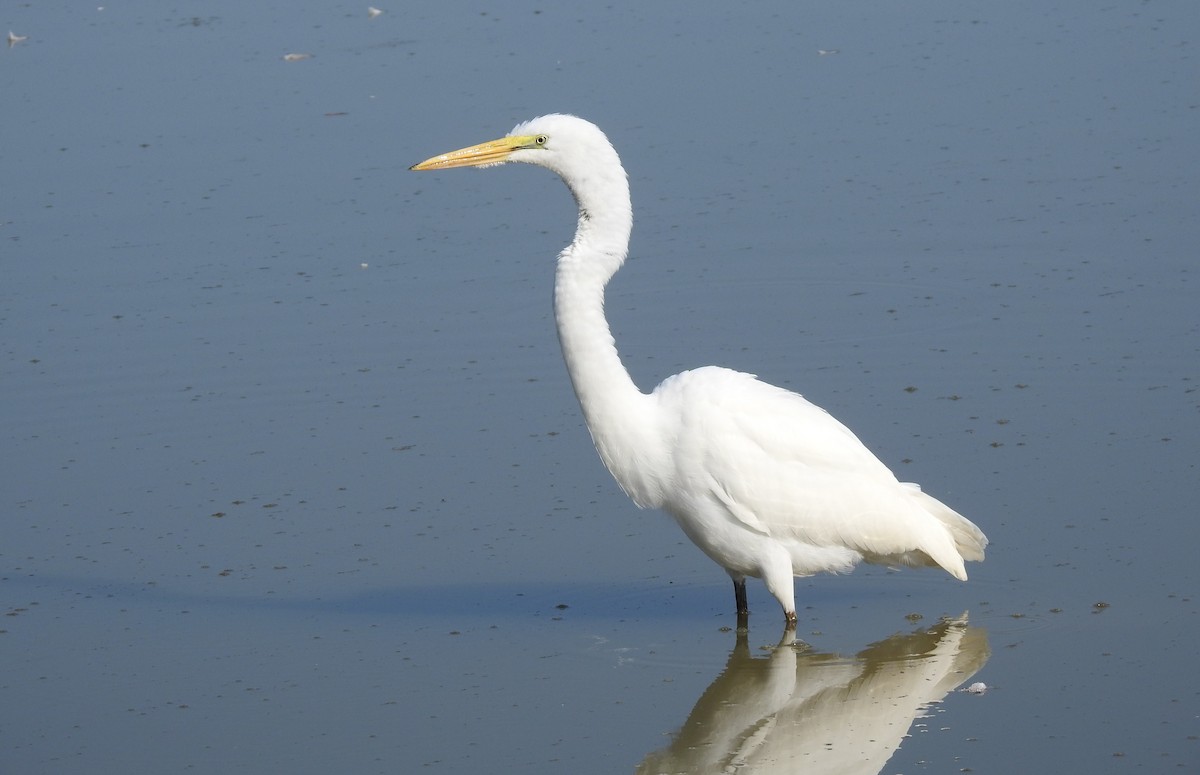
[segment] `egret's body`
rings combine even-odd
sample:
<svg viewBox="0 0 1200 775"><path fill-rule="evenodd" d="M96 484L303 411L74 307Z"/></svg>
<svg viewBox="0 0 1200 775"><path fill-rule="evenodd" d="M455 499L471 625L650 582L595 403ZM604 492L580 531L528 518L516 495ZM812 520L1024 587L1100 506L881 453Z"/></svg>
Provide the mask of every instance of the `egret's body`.
<svg viewBox="0 0 1200 775"><path fill-rule="evenodd" d="M759 381L752 375L712 366L670 376L648 395L639 390L621 363L604 312L604 288L626 258L632 224L632 211L626 174L612 145L595 125L570 115L547 115L519 125L505 138L435 157L412 168L417 170L523 162L544 166L561 175L579 204L576 238L559 254L555 285L555 318L566 365L598 453L618 483L638 506L660 508L672 515L690 539L733 577L740 625L746 618L745 577L761 577L792 625L796 620L793 577L849 570L859 562L938 566L965 581L964 560L983 560L987 539L974 524L911 484L901 483L844 425L797 394Z"/></svg>

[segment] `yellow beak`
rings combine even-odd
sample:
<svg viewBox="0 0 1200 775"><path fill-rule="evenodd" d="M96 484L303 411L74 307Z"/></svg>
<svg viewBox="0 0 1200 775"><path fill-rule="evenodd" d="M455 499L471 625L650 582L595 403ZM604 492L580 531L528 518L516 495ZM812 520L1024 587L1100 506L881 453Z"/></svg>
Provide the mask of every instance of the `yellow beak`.
<svg viewBox="0 0 1200 775"><path fill-rule="evenodd" d="M411 167L410 170L418 171L462 167L481 167L504 163L515 150L536 146L535 136L509 136L435 156Z"/></svg>

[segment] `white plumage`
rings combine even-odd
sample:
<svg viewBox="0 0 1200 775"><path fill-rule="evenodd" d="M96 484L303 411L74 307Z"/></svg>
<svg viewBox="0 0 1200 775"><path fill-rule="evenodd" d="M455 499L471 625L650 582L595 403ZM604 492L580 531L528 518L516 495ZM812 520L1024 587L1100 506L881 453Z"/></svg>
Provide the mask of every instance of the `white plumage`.
<svg viewBox="0 0 1200 775"><path fill-rule="evenodd" d="M559 254L555 285L555 317L566 366L600 457L621 487L638 506L660 508L671 514L691 540L733 577L740 626L746 625L745 577L760 577L783 608L788 625L796 624L793 576L848 571L859 562L940 566L961 581L967 578L963 562L983 560L987 539L973 523L911 484L902 483L841 423L797 394L759 381L752 375L711 366L674 374L647 395L638 389L621 363L604 314L604 287L625 260L633 221L627 176L608 138L593 124L573 116L553 114L518 125L507 137L431 158L412 168L418 170L524 162L546 167L561 176L578 202L579 214L576 238Z"/></svg>

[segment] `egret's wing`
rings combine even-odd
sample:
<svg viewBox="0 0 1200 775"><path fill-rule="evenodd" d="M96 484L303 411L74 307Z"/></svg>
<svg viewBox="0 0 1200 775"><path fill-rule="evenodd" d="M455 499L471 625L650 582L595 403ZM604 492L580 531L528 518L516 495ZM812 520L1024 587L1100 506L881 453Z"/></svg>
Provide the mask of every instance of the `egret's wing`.
<svg viewBox="0 0 1200 775"><path fill-rule="evenodd" d="M962 562L953 555L953 545L919 499L933 501L913 486L904 486L843 424L799 395L759 381L750 375L719 368L707 368L683 373L659 386L663 402L681 407L677 464L683 477L695 480L707 477L714 498L748 528L776 537L820 547L842 546L876 557L892 556L919 549L928 552L957 576Z"/></svg>

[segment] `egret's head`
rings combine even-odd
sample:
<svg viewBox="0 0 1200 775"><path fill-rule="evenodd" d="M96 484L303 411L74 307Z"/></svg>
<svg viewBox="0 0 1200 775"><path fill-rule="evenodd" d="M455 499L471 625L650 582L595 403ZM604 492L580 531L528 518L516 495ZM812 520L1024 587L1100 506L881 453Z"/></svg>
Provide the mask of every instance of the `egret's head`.
<svg viewBox="0 0 1200 775"><path fill-rule="evenodd" d="M522 162L547 167L570 181L573 175L592 166L597 161L604 163L616 158L616 154L603 132L593 124L581 118L564 114L551 114L536 118L518 125L505 137L436 156L410 167L418 171L459 167L487 167L510 162Z"/></svg>
<svg viewBox="0 0 1200 775"><path fill-rule="evenodd" d="M606 251L615 256L624 256L632 223L632 214L627 177L616 152L602 131L591 122L566 114L550 114L519 124L505 137L436 156L413 166L411 170L426 170L458 167L488 167L510 162L523 162L545 167L559 175L571 191L580 208L580 229L587 223L592 240L603 231Z"/></svg>

